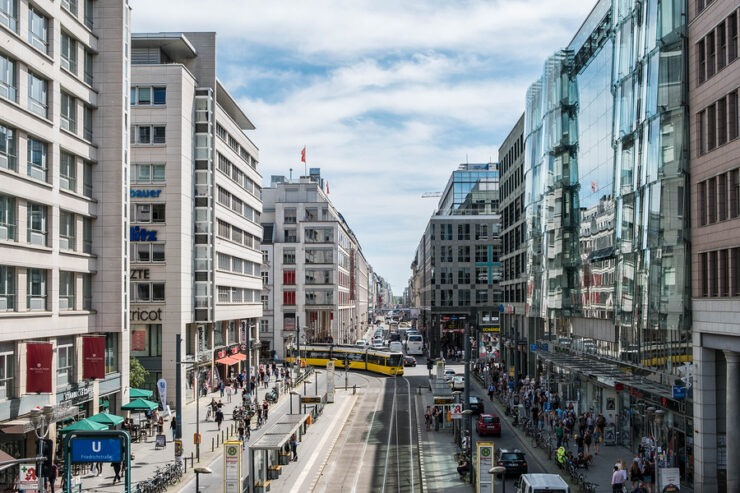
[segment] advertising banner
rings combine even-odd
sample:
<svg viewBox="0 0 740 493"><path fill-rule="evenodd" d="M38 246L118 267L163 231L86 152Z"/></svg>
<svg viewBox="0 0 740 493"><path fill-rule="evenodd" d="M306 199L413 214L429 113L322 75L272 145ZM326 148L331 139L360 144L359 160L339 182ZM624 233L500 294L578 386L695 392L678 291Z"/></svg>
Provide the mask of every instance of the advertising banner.
<svg viewBox="0 0 740 493"><path fill-rule="evenodd" d="M241 493L240 485L241 481L241 442L237 441L228 441L224 443L224 493Z"/></svg>
<svg viewBox="0 0 740 493"><path fill-rule="evenodd" d="M167 408L166 402L167 386L165 379L161 378L157 382L157 388L159 393L160 401L162 405L162 409L166 410Z"/></svg>
<svg viewBox="0 0 740 493"><path fill-rule="evenodd" d="M451 418L454 419L461 419L462 417L462 405L461 403L457 403L452 406L451 411Z"/></svg>
<svg viewBox="0 0 740 493"><path fill-rule="evenodd" d="M91 336L89 337L83 337L83 379L88 379L105 378L105 336Z"/></svg>
<svg viewBox="0 0 740 493"><path fill-rule="evenodd" d="M28 343L26 355L27 361L27 377L26 392L52 392L52 370L51 372L52 363L53 347L51 343Z"/></svg>
<svg viewBox="0 0 740 493"><path fill-rule="evenodd" d="M17 487L18 491L38 491L38 479L35 465L19 464L19 475Z"/></svg>
<svg viewBox="0 0 740 493"><path fill-rule="evenodd" d="M680 491L680 468L658 468L657 487L657 492L663 493Z"/></svg>
<svg viewBox="0 0 740 493"><path fill-rule="evenodd" d="M147 331L143 329L137 330L132 328L131 333L131 351L146 351Z"/></svg>
<svg viewBox="0 0 740 493"><path fill-rule="evenodd" d="M493 493L493 475L488 472L494 465L494 442L477 442L477 465L476 469L477 473L477 493Z"/></svg>
<svg viewBox="0 0 740 493"><path fill-rule="evenodd" d="M335 375L335 365L334 361L327 361L327 367L326 365L328 375L327 376L327 403L334 403L335 385L334 381Z"/></svg>

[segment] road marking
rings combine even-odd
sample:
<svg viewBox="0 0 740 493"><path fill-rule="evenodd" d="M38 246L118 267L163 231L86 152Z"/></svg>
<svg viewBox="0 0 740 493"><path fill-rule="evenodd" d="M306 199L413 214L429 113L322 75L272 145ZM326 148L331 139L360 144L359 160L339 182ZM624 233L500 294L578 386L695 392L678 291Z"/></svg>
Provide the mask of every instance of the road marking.
<svg viewBox="0 0 740 493"><path fill-rule="evenodd" d="M393 419L391 419L390 424L388 436L388 440L386 453L384 473L383 482L382 493L386 492L385 491L385 486L387 478L388 464L390 449L391 440L393 429ZM396 381L394 378L394 390L392 403L391 414L391 418L395 415L396 393ZM397 431L397 425L396 427L396 433Z"/></svg>
<svg viewBox="0 0 740 493"><path fill-rule="evenodd" d="M411 400L411 393L409 380L403 377L407 384L408 400L409 424L409 435L410 443L409 441L410 463L411 484L411 488L412 492L414 488L414 471L413 448L413 435L412 430L413 420Z"/></svg>
<svg viewBox="0 0 740 493"><path fill-rule="evenodd" d="M417 423L416 425L417 429L418 443L420 470L420 485L422 493L427 490L426 478L424 460L424 450L422 438L421 424L418 418L418 413L416 405L418 400L416 394L414 397L414 412L417 417Z"/></svg>
<svg viewBox="0 0 740 493"><path fill-rule="evenodd" d="M355 493L357 488L357 484L359 480L360 474L363 469L363 464L370 436L371 436L375 417L376 416L381 396L384 395L384 392L379 390L378 395L373 413L368 430L367 436L364 444L359 466L355 475L354 481L353 482L352 493Z"/></svg>

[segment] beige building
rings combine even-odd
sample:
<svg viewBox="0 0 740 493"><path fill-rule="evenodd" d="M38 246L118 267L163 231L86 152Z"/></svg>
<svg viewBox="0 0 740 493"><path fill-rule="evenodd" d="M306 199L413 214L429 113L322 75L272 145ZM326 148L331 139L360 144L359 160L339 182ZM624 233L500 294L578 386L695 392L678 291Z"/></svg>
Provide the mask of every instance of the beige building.
<svg viewBox="0 0 740 493"><path fill-rule="evenodd" d="M694 390L695 486L696 491L740 491L740 452L736 445L740 440L740 307L740 142L738 136L738 90L740 86L740 68L738 39L740 10L737 0L694 0L689 3L689 52L691 132L691 141L692 255L692 292L694 363L693 386Z"/></svg>
<svg viewBox="0 0 740 493"><path fill-rule="evenodd" d="M0 3L0 432L0 449L19 457L35 453L35 438L27 413L36 406L54 405L52 439L67 418L90 416L106 408L115 413L128 398L127 260L126 256L128 196L128 106L129 64L126 51L129 41L130 10L126 0L96 1L7 0ZM104 373L93 379L86 362L104 356ZM12 484L15 469L0 472L0 487ZM40 375L26 371L37 362L42 370ZM104 343L104 355L88 351Z"/></svg>
<svg viewBox="0 0 740 493"><path fill-rule="evenodd" d="M257 321L262 314L260 296L261 235L261 177L258 171L258 149L245 133L255 127L216 76L216 33L139 33L132 35L131 134L131 215L130 248L131 270L131 353L151 372L146 386L152 389L161 377L167 382L167 400L174 410L176 375L176 337L181 335L183 360L200 362L199 379L193 370L181 365L186 401L195 398L194 388L217 387L222 378L246 369L248 329L254 364L258 353Z"/></svg>

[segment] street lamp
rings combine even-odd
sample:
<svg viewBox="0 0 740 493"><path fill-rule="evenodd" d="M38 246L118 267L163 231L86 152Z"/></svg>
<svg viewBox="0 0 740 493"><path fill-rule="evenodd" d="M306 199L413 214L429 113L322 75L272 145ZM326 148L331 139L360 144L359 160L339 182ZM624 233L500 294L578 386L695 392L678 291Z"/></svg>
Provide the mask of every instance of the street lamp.
<svg viewBox="0 0 740 493"><path fill-rule="evenodd" d="M48 434L54 410L54 406L46 404L42 409L38 407L34 408L31 412L31 421L34 426L34 432L38 440L37 455L37 459L40 459L38 463L44 460L45 455L43 450L46 445L44 440ZM44 476L37 469L38 485L38 491L45 491ZM49 469L52 464L48 464Z"/></svg>
<svg viewBox="0 0 740 493"><path fill-rule="evenodd" d="M500 478L502 483L502 493L505 493L505 476L506 468L503 466L495 466L488 470L490 474L499 475Z"/></svg>
<svg viewBox="0 0 740 493"><path fill-rule="evenodd" d="M196 475L196 493L200 493L199 486L199 478L200 474L212 474L213 471L208 467L198 467L194 469L194 471Z"/></svg>

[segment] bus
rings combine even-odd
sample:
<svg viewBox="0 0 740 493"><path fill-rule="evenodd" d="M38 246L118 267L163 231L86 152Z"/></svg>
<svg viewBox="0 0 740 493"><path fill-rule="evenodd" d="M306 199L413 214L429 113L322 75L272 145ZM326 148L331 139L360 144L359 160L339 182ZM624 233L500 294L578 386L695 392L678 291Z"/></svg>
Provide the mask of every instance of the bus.
<svg viewBox="0 0 740 493"><path fill-rule="evenodd" d="M423 355L423 339L422 335L418 334L409 334L406 343L406 353L409 355Z"/></svg>

